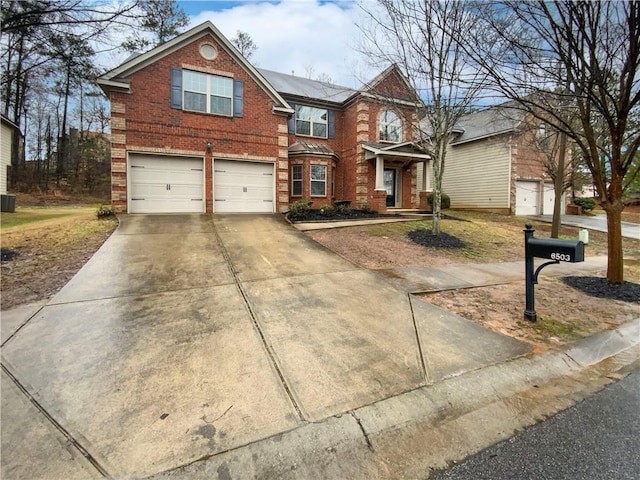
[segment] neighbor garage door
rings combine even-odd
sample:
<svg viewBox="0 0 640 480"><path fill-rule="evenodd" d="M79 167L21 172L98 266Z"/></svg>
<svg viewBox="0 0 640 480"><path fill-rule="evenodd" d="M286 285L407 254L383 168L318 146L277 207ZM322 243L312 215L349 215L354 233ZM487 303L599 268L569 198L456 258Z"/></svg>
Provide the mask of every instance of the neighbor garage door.
<svg viewBox="0 0 640 480"><path fill-rule="evenodd" d="M243 212L270 213L274 212L274 164L239 161L214 160L214 211L218 213L225 212L239 213Z"/></svg>
<svg viewBox="0 0 640 480"><path fill-rule="evenodd" d="M555 198L555 188L553 184L544 183L543 205L542 212L545 215L553 215L554 206ZM563 214L565 213L565 196L563 193L561 203L561 209L560 213Z"/></svg>
<svg viewBox="0 0 640 480"><path fill-rule="evenodd" d="M204 188L203 159L182 157L146 155L129 155L129 192L130 198L129 209L130 213L204 213Z"/></svg>
<svg viewBox="0 0 640 480"><path fill-rule="evenodd" d="M516 181L516 215L534 215L539 214L539 199L540 197L539 182L529 181Z"/></svg>

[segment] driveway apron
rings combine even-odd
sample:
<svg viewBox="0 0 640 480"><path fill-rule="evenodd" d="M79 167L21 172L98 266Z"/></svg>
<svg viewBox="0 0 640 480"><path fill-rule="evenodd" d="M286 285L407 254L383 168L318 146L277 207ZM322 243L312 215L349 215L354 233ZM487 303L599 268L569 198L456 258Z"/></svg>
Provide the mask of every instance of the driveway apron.
<svg viewBox="0 0 640 480"><path fill-rule="evenodd" d="M325 249L275 215L160 215L156 216L124 216L117 231L59 294L5 341L2 351L3 368L14 384L33 397L34 401L105 475L139 477L157 473L291 429L308 421L319 421L450 376L526 353L527 347L428 304L395 288L377 273L366 271Z"/></svg>

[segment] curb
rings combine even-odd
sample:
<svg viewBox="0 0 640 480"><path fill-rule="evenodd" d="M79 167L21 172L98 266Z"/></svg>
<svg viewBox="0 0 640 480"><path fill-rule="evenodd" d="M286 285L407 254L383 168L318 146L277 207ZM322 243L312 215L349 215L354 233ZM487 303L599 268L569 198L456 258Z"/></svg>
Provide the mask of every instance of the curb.
<svg viewBox="0 0 640 480"><path fill-rule="evenodd" d="M440 469L469 455L507 438L523 428L535 424L591 395L640 366L640 317L619 327L576 342L560 349L514 359L508 362L479 369L401 394L316 423L308 423L293 430L199 460L187 465L150 477L155 479L178 478L330 478L426 478L432 470Z"/></svg>

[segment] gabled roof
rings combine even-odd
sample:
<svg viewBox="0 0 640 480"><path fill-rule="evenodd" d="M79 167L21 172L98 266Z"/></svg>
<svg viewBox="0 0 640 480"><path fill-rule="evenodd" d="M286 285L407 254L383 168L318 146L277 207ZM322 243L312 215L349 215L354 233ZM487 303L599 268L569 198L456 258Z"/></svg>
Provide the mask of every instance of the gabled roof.
<svg viewBox="0 0 640 480"><path fill-rule="evenodd" d="M206 21L169 41L142 54L130 56L123 64L99 77L96 81L106 93L112 88L129 90L129 81L128 77L137 71L151 64L196 40L207 35L212 35L235 61L244 68L247 72L256 82L271 98L274 102L274 110L286 113L294 113L290 106L256 68L251 65L210 21Z"/></svg>
<svg viewBox="0 0 640 480"><path fill-rule="evenodd" d="M257 69L271 84L278 92L285 95L299 97L302 99L310 99L341 104L355 94L357 91L353 89L324 82L295 76L264 69Z"/></svg>
<svg viewBox="0 0 640 480"><path fill-rule="evenodd" d="M451 144L456 145L489 137L517 131L525 117L525 113L520 110L509 107L507 103L468 114L460 119L456 125L456 129L463 131Z"/></svg>
<svg viewBox="0 0 640 480"><path fill-rule="evenodd" d="M361 88L359 92L365 95L376 97L384 96L385 100L389 98L376 88L389 77L394 74L405 87L406 91L411 93L411 100L393 99L396 101L405 102L413 106L417 104L421 105L422 101L416 93L414 88L396 64L392 64Z"/></svg>

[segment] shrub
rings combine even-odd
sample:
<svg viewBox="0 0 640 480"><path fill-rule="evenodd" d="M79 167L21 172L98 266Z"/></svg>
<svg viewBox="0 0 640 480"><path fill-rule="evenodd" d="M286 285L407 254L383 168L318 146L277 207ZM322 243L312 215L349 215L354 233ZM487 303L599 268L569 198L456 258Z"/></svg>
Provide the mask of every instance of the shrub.
<svg viewBox="0 0 640 480"><path fill-rule="evenodd" d="M360 205L359 210L360 210L365 213L377 213L373 208L372 206L367 203L365 203Z"/></svg>
<svg viewBox="0 0 640 480"><path fill-rule="evenodd" d="M97 208L96 215L98 219L110 217L114 215L114 211L110 205L101 205Z"/></svg>
<svg viewBox="0 0 640 480"><path fill-rule="evenodd" d="M288 215L291 220L300 220L304 218L306 214L309 210L313 202L310 200L298 200L290 205Z"/></svg>
<svg viewBox="0 0 640 480"><path fill-rule="evenodd" d="M332 217L335 213L337 208L331 205L324 205L320 207L320 212L323 216Z"/></svg>
<svg viewBox="0 0 640 480"><path fill-rule="evenodd" d="M441 193L441 209L446 209L450 208L450 198L445 192ZM433 200L434 194L430 193L427 197L428 204L432 206L433 209Z"/></svg>
<svg viewBox="0 0 640 480"><path fill-rule="evenodd" d="M334 204L336 208L336 213L341 214L350 214L352 210L350 206L351 202L350 200L335 200Z"/></svg>
<svg viewBox="0 0 640 480"><path fill-rule="evenodd" d="M574 203L575 204L581 206L585 212L589 212L591 211L595 208L596 204L596 203L595 199L587 197L578 197L580 198L575 198Z"/></svg>

